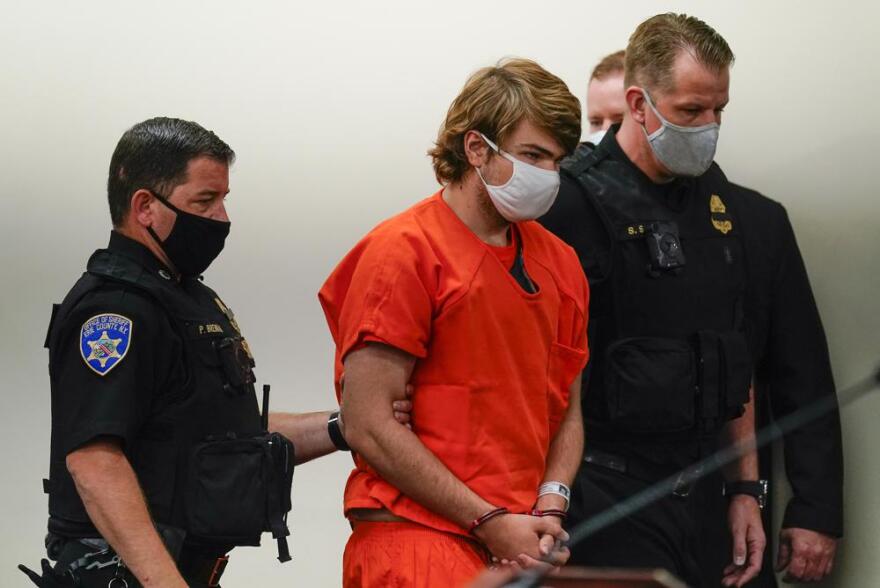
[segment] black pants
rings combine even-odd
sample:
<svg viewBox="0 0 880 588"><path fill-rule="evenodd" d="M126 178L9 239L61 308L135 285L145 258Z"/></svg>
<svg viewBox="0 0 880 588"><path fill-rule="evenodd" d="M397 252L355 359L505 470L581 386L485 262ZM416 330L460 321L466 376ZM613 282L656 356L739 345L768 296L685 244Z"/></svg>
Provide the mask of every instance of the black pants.
<svg viewBox="0 0 880 588"><path fill-rule="evenodd" d="M726 534L726 501L721 495L721 478L715 475L697 482L686 497L670 495L573 546L569 565L633 568L664 568L691 586L708 587L720 586L723 567L732 561L730 548L718 539ZM568 524L569 533L580 522L593 516L648 487L652 483L605 467L583 463L574 485Z"/></svg>

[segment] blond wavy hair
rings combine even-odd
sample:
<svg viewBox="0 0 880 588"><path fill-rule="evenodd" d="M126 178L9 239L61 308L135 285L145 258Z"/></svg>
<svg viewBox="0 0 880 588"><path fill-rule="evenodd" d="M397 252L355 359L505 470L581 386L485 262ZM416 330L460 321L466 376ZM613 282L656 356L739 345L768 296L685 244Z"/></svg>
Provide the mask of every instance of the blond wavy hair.
<svg viewBox="0 0 880 588"><path fill-rule="evenodd" d="M481 132L497 144L501 144L521 120L526 119L545 130L556 139L568 155L577 147L581 132L581 111L579 102L562 80L531 60L514 58L500 60L497 65L481 69L470 76L460 93L451 104L434 146L427 154L431 157L436 179L442 184L459 182L470 167L464 149L464 135L472 130Z"/></svg>
<svg viewBox="0 0 880 588"><path fill-rule="evenodd" d="M694 17L683 14L666 13L654 16L640 24L630 38L625 53L625 87L636 85L650 89L655 88L666 91L673 90L674 80L672 69L675 61L681 51L688 51L704 66L717 72L731 65L735 58L731 49L723 37L705 22Z"/></svg>

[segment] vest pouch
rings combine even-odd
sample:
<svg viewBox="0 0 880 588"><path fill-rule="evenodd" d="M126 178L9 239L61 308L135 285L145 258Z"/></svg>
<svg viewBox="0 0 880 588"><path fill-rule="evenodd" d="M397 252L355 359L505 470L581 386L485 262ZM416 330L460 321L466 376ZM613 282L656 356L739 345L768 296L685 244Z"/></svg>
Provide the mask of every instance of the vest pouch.
<svg viewBox="0 0 880 588"><path fill-rule="evenodd" d="M695 426L695 360L692 347L684 340L665 338L635 337L615 341L606 352L604 371L605 394L609 418L615 427L625 432L640 433L667 433L688 430Z"/></svg>
<svg viewBox="0 0 880 588"><path fill-rule="evenodd" d="M276 538L288 535L285 518L291 506L290 496L293 468L292 444L281 435L271 434L254 438L236 438L232 436L219 439L209 439L196 445L192 450L186 492L186 510L187 532L193 536L242 545L259 545L262 532L271 530Z"/></svg>
<svg viewBox="0 0 880 588"><path fill-rule="evenodd" d="M239 337L225 337L213 341L213 345L219 355L226 380L230 386L242 393L246 391L245 387L254 384L256 379L252 370L254 363L247 350L243 338Z"/></svg>

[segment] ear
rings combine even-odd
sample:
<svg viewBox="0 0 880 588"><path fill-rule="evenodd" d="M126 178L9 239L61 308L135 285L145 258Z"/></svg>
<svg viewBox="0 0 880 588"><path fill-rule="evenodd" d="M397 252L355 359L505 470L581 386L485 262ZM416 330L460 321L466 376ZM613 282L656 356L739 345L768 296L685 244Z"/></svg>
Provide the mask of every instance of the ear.
<svg viewBox="0 0 880 588"><path fill-rule="evenodd" d="M131 196L129 216L131 222L144 227L148 227L153 225L155 221L155 215L153 207L155 198L149 190L143 189L139 189Z"/></svg>
<svg viewBox="0 0 880 588"><path fill-rule="evenodd" d="M630 117L637 123L643 127L646 123L646 113L645 111L648 106L644 97L642 88L638 86L630 86L625 91L625 98Z"/></svg>
<svg viewBox="0 0 880 588"><path fill-rule="evenodd" d="M490 148L483 139L479 132L472 130L468 130L463 137L463 148L469 164L473 167L480 167L485 164L489 157Z"/></svg>

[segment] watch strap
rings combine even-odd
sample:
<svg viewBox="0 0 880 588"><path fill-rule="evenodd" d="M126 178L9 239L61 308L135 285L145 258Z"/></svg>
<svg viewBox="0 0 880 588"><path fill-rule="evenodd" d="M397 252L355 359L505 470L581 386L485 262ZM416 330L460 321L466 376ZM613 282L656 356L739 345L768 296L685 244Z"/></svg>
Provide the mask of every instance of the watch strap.
<svg viewBox="0 0 880 588"><path fill-rule="evenodd" d="M343 436L339 423L340 415L339 411L335 411L329 415L327 424L328 434L334 446L341 451L351 451L350 447Z"/></svg>
<svg viewBox="0 0 880 588"><path fill-rule="evenodd" d="M766 505L768 489L769 484L767 480L758 480L756 481L737 481L727 482L723 485L722 492L723 496L730 496L738 494L742 494L754 497L758 502L760 508L763 509Z"/></svg>

